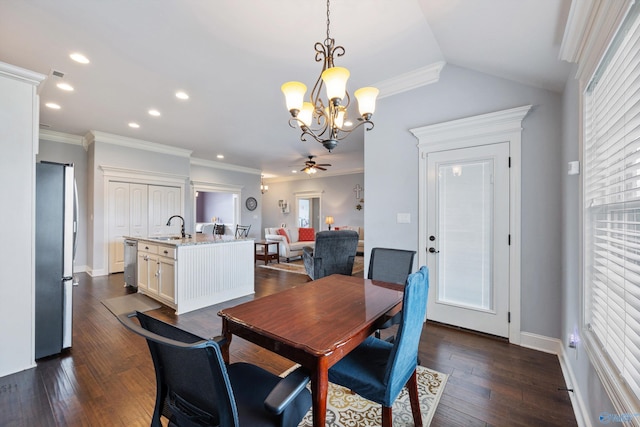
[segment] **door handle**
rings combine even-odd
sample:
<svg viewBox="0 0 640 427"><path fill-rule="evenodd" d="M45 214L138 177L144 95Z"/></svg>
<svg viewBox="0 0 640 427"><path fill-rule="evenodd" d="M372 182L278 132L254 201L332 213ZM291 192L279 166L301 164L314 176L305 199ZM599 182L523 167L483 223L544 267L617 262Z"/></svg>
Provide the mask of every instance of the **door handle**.
<svg viewBox="0 0 640 427"><path fill-rule="evenodd" d="M428 252L433 253L438 253L441 251L436 250L434 247L430 247L428 250Z"/></svg>

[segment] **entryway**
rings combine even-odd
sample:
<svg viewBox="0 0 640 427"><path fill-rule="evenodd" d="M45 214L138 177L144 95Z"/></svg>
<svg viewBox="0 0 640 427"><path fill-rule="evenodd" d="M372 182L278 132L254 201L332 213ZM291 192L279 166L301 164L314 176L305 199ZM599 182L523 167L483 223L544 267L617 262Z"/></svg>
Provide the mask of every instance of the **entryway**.
<svg viewBox="0 0 640 427"><path fill-rule="evenodd" d="M521 291L520 287L521 239L521 143L522 121L532 107L528 105L423 127L409 130L418 138L419 158L419 240L418 263L430 268L430 284L427 319L508 338L511 343L520 344Z"/></svg>

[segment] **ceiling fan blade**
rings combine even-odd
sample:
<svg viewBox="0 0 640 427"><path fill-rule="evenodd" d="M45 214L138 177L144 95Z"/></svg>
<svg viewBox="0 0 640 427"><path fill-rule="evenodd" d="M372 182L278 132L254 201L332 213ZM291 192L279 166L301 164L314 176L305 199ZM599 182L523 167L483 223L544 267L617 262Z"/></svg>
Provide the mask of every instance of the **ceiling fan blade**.
<svg viewBox="0 0 640 427"><path fill-rule="evenodd" d="M317 165L316 164L315 168L321 170L325 171L328 169L319 166Z"/></svg>
<svg viewBox="0 0 640 427"><path fill-rule="evenodd" d="M316 166L333 166L330 164L316 164Z"/></svg>
<svg viewBox="0 0 640 427"><path fill-rule="evenodd" d="M308 167L306 167L300 170L300 171L304 172L310 168Z"/></svg>

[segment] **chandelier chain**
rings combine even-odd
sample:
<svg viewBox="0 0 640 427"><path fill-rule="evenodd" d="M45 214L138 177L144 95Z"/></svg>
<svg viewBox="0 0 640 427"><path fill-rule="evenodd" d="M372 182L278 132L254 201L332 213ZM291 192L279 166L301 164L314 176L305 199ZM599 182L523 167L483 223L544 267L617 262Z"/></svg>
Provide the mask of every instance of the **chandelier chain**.
<svg viewBox="0 0 640 427"><path fill-rule="evenodd" d="M327 13L326 11L327 18L327 22L326 39L325 43L326 42L330 40L330 0L327 0Z"/></svg>

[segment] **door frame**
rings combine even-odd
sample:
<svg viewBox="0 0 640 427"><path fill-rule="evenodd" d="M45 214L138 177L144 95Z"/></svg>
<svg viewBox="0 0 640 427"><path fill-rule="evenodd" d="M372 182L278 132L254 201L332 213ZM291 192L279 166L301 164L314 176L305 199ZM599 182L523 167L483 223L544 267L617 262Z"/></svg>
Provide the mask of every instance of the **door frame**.
<svg viewBox="0 0 640 427"><path fill-rule="evenodd" d="M419 265L426 265L428 241L427 236L427 178L428 174L427 157L429 153L505 142L509 142L510 162L509 187L509 211L510 233L509 260L509 310L510 314L509 333L509 343L521 345L521 198L520 194L521 184L521 145L522 121L532 106L524 106L411 129L410 132L418 139L419 159L419 189L418 200L419 206L418 233L418 259Z"/></svg>

